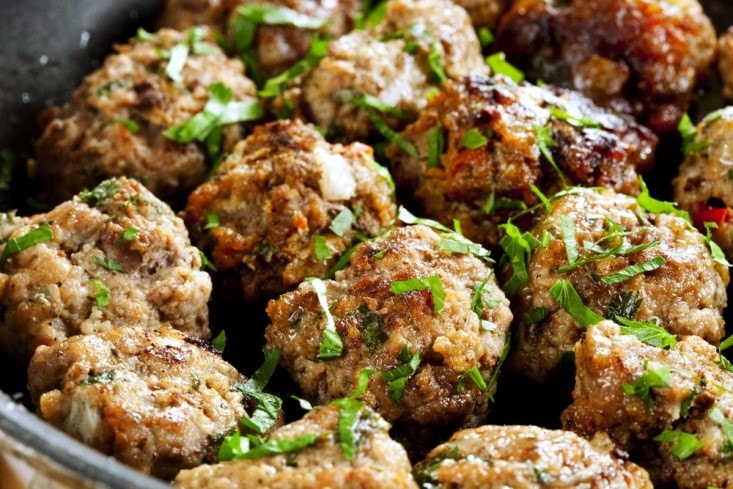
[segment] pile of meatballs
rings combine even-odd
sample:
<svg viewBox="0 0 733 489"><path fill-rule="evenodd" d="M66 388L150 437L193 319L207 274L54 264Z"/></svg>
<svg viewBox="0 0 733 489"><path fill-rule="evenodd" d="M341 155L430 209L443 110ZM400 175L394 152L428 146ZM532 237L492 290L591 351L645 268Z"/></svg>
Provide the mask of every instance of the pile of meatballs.
<svg viewBox="0 0 733 489"><path fill-rule="evenodd" d="M726 357L724 312L733 242L733 107L690 118L698 85L711 77L721 77L724 97L733 97L733 30L719 37L697 0L307 0L168 0L154 33L142 29L85 78L66 105L42 114L43 130L26 169L48 211L32 215L0 214L0 348L27 370L30 398L40 418L132 467L183 488L379 488L630 487L733 488L733 367ZM489 424L495 400L520 402L524 393L502 382L508 374L532 387L569 374L565 407L553 426ZM658 144L680 141L681 164L671 186L674 204L654 197L641 176L653 167ZM262 368L240 372L228 361L247 348L237 342L264 346ZM217 294L228 299L226 321L210 322L210 299ZM267 386L275 370L286 382Z"/></svg>

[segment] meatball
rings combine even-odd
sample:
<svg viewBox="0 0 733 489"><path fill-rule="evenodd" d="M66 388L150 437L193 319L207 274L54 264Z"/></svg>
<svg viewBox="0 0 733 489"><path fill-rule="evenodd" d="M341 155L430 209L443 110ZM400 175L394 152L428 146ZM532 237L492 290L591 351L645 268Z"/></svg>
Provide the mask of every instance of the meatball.
<svg viewBox="0 0 733 489"><path fill-rule="evenodd" d="M265 332L267 345L282 348L281 363L289 370L308 399L320 404L348 395L362 368L371 367L382 373L373 376L363 399L403 433L401 440L411 444L429 443L442 431L453 432L457 427L477 426L488 414L490 395L494 388L492 377L496 375L511 319L508 302L494 279L491 268L482 260L452 245L466 239L447 232L441 234L419 223L413 226L396 228L382 237L360 244L351 256L349 266L336 274L336 279L323 282L320 292L315 283L303 283L298 289L270 302L266 309L271 321ZM334 319L330 331L343 340L343 350L327 358L322 353L329 323L328 316Z"/></svg>
<svg viewBox="0 0 733 489"><path fill-rule="evenodd" d="M122 325L139 325L154 329L163 321L191 336L205 338L209 336L207 303L212 287L209 275L199 269L202 263L199 251L191 245L183 221L138 182L124 177L105 181L93 190L84 192L47 213L26 218L10 218L0 224L0 235L6 239L0 259L0 302L4 316L0 326L0 343L8 355L25 363L39 345L52 345L74 335L99 333Z"/></svg>
<svg viewBox="0 0 733 489"><path fill-rule="evenodd" d="M506 267L513 277L504 282L517 291L512 297L513 313L518 320L514 331L516 342L509 361L511 367L540 382L559 365L564 354L572 351L573 345L582 335L584 327L605 317L613 319L617 316L639 321L657 318L668 331L677 334L698 336L717 345L724 333L722 313L726 303L726 286L729 280L727 268L714 261L703 237L683 219L671 214L655 214L647 211L633 198L610 191L578 189L554 200L550 211L531 232L534 237L547 244L535 247L526 263L526 282L519 284L525 264ZM506 249L512 250L511 238L503 243Z"/></svg>
<svg viewBox="0 0 733 489"><path fill-rule="evenodd" d="M249 460L228 461L213 465L206 465L190 470L182 471L175 480L175 487L191 489L201 488L224 489L254 485L263 489L318 489L326 487L348 489L380 489L384 488L405 489L417 487L410 473L410 464L403 447L389 437L389 424L371 409L364 407L358 413L352 430L356 435L357 440L353 460L347 460L344 456L339 441L340 408L332 406L317 407L300 420L279 429L271 436L270 441L286 440L309 435L320 435L315 443L297 452L265 456Z"/></svg>
<svg viewBox="0 0 733 489"><path fill-rule="evenodd" d="M499 17L509 8L510 0L453 0L455 4L459 5L465 9L469 15L475 27L485 27L492 28L497 24Z"/></svg>
<svg viewBox="0 0 733 489"><path fill-rule="evenodd" d="M574 487L635 488L649 489L653 487L645 470L623 459L606 438L601 437L592 444L571 432L545 429L533 426L482 426L457 432L445 443L432 450L425 460L415 466L414 471L417 480L423 487L452 489L521 487L566 488Z"/></svg>
<svg viewBox="0 0 733 489"><path fill-rule="evenodd" d="M208 251L217 269L221 271L232 271L240 275L245 298L250 300L271 298L293 288L308 276L325 277L338 258L362 235L374 236L386 229L395 218L396 210L390 183L379 174L370 147L357 142L347 146L329 144L314 128L299 121L277 121L256 128L251 136L237 146L211 179L198 188L189 196L185 217L196 242ZM213 226L206 224L212 215L217 216L218 224Z"/></svg>
<svg viewBox="0 0 733 489"><path fill-rule="evenodd" d="M29 366L29 390L39 413L45 420L94 448L142 471L166 479L172 478L180 470L216 460L219 444L224 435L237 427L238 419L244 415L243 395L235 388L244 380L239 373L201 340L192 339L166 325L153 329L143 326L125 326L98 334L69 338L51 347L39 347Z"/></svg>
<svg viewBox="0 0 733 489"><path fill-rule="evenodd" d="M496 46L505 52L511 61L527 71L530 77L580 90L599 104L619 112L632 114L654 130L664 132L672 131L687 108L697 82L712 63L715 52L715 30L697 0L517 0L502 18L497 30Z"/></svg>
<svg viewBox="0 0 733 489"><path fill-rule="evenodd" d="M733 25L719 38L717 51L718 59L718 69L723 82L723 96L729 100L733 100Z"/></svg>
<svg viewBox="0 0 733 489"><path fill-rule="evenodd" d="M448 225L457 218L466 236L494 248L501 238L500 226L524 207L537 205L540 201L530 187L535 185L549 196L560 189L563 181L541 148L548 152L568 183L593 186L606 186L625 193L636 194L639 190L637 171L649 167L653 161L657 140L649 130L629 120L600 109L583 96L571 91L549 87L538 87L525 83L516 86L504 77L469 76L459 83L448 84L440 95L436 96L416 121L400 134L417 149L417 156L411 156L395 143L386 149L397 184L416 201L425 214ZM437 135L444 141L443 148L431 147Z"/></svg>
<svg viewBox="0 0 733 489"><path fill-rule="evenodd" d="M220 32L225 32L230 14L243 0L167 0L158 21L159 26L182 31L192 27L204 25Z"/></svg>
<svg viewBox="0 0 733 489"><path fill-rule="evenodd" d="M143 36L117 47L117 54L110 55L100 68L86 77L69 102L48 121L36 146L36 159L31 161L29 170L42 188L41 199L54 203L69 199L82 189L92 187L107 177L124 175L137 178L159 197L171 202L180 200L205 179L208 169L206 147L194 140L188 143L178 142L165 135L165 131L178 127L203 111L212 96L212 87L223 84L223 91L230 90L231 101L255 104L255 85L244 75L242 62L227 58L211 39L207 31L197 29L184 33L163 29L153 36ZM240 128L235 123L223 127L223 147L229 150L240 137ZM218 94L217 101L226 103L224 94ZM189 53L183 58L172 53ZM180 61L180 70L175 69Z"/></svg>
<svg viewBox="0 0 733 489"><path fill-rule="evenodd" d="M681 339L675 348L665 349L645 343L630 334L623 334L619 326L608 320L590 327L575 349L576 380L572 405L562 414L563 426L585 436L604 431L624 450L632 450L640 456L640 463L648 468L656 484L675 482L680 488L733 487L733 461L730 457L731 437L730 427L733 420L733 375L719 364L720 356L716 349L698 337L688 336Z"/></svg>
<svg viewBox="0 0 733 489"><path fill-rule="evenodd" d="M428 95L442 78L455 79L472 72L487 72L478 42L469 17L463 9L447 0L388 0L384 20L372 30L355 31L332 42L324 58L304 79L302 87L303 104L315 123L349 140L365 138L376 131L368 112L355 103L361 95L368 95L375 97L388 106L398 109L403 117L416 113L425 107ZM394 128L404 123L400 118L385 113L385 122ZM441 75L430 71L428 57L437 61Z"/></svg>
<svg viewBox="0 0 733 489"><path fill-rule="evenodd" d="M709 115L698 124L696 138L689 145L691 150L680 167L678 174L673 181L674 198L682 208L690 213L693 221L701 231L705 231L705 222L714 222L716 227L711 228L712 237L721 247L729 257L733 257L733 213L730 208L733 204L733 183L730 172L733 159L733 107L727 107Z"/></svg>

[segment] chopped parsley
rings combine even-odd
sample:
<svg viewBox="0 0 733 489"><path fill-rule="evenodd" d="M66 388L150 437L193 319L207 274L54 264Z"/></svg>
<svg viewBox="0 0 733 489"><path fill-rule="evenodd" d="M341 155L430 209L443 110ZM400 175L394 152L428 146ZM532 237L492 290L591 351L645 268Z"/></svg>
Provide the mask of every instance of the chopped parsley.
<svg viewBox="0 0 733 489"><path fill-rule="evenodd" d="M95 207L99 204L110 198L119 190L120 186L116 180L112 179L109 179L102 182L93 189L91 190L83 189L78 195L80 199L90 207Z"/></svg>
<svg viewBox="0 0 733 489"><path fill-rule="evenodd" d="M503 366L511 348L511 335L507 335L505 343L499 360L489 378L486 391L488 394L489 399L493 402L493 391L497 381L501 373Z"/></svg>
<svg viewBox="0 0 733 489"><path fill-rule="evenodd" d="M524 73L506 60L505 52L498 52L488 56L485 61L490 68L493 74L503 75L511 79L515 83L521 83L525 78Z"/></svg>
<svg viewBox="0 0 733 489"><path fill-rule="evenodd" d="M313 235L314 253L316 260L326 260L332 258L332 253L327 243L327 239L323 236L319 235Z"/></svg>
<svg viewBox="0 0 733 489"><path fill-rule="evenodd" d="M280 74L266 81L262 90L258 91L259 96L265 98L272 98L282 94L287 87L291 82L311 68L317 66L319 62L325 55L330 41L330 37L322 37L316 34L312 37L309 51L305 57L294 64Z"/></svg>
<svg viewBox="0 0 733 489"><path fill-rule="evenodd" d="M726 441L721 448L723 452L729 452L733 451L733 423L729 420L726 417L720 409L715 407L708 411L708 418L712 420L718 424L724 432L726 439Z"/></svg>
<svg viewBox="0 0 733 489"><path fill-rule="evenodd" d="M552 117L567 122L572 125L579 128L600 128L601 126L599 122L593 119L580 115L572 114L561 108L556 106L549 106L549 110Z"/></svg>
<svg viewBox="0 0 733 489"><path fill-rule="evenodd" d="M356 17L354 21L355 29L362 29L374 27L380 23L381 23L386 13L386 0L377 1L371 0L362 0L362 9Z"/></svg>
<svg viewBox="0 0 733 489"><path fill-rule="evenodd" d="M386 382L388 386L388 395L396 404L400 404L407 382L417 370L421 362L421 353L417 349L414 354L410 355L408 343L404 345L397 358L402 364L382 372L381 375L382 380Z"/></svg>
<svg viewBox="0 0 733 489"><path fill-rule="evenodd" d="M221 226L219 214L215 211L208 211L205 217L206 223L203 228L205 230L212 229Z"/></svg>
<svg viewBox="0 0 733 489"><path fill-rule="evenodd" d="M428 151L427 164L428 168L432 168L440 166L440 158L445 148L445 135L442 126L438 123L435 127L428 132L427 139L427 145Z"/></svg>
<svg viewBox="0 0 733 489"><path fill-rule="evenodd" d="M355 252L359 244L356 244L345 251L338 260L329 270L327 274L327 278L334 278L335 273L345 268L349 264L351 255Z"/></svg>
<svg viewBox="0 0 733 489"><path fill-rule="evenodd" d="M390 289L393 294L400 295L416 291L429 290L431 294L433 305L433 311L438 314L442 312L444 306L445 294L441 280L437 275L433 275L425 277L417 277L405 280L393 282Z"/></svg>
<svg viewBox="0 0 733 489"><path fill-rule="evenodd" d="M697 137L697 129L686 112L681 118L678 124L677 129L680 134L682 143L682 150L684 157L689 157L690 155L708 147L711 143L708 141L696 141Z"/></svg>
<svg viewBox="0 0 733 489"><path fill-rule="evenodd" d="M499 244L505 252L502 262L508 262L512 269L512 275L503 285L504 292L509 296L514 295L528 280L527 262L535 247L529 241L530 233L523 233L514 225L509 222L500 226L505 231L505 236L501 239Z"/></svg>
<svg viewBox="0 0 733 489"><path fill-rule="evenodd" d="M129 226L124 229L122 234L121 237L123 241L127 241L128 242L132 241L137 237L140 232L140 230L134 227L130 226Z"/></svg>
<svg viewBox="0 0 733 489"><path fill-rule="evenodd" d="M607 319L613 319L617 317L620 317L628 319L633 319L641 303L641 299L638 292L630 291L624 291L613 295L604 315Z"/></svg>
<svg viewBox="0 0 733 489"><path fill-rule="evenodd" d="M671 454L680 460L684 460L695 454L700 449L704 446L703 442L697 439L696 435L680 430L665 430L654 438L655 441L666 443L674 443L670 450Z"/></svg>
<svg viewBox="0 0 733 489"><path fill-rule="evenodd" d="M574 225L572 219L562 214L559 218L560 219L562 239L564 243L569 266L577 261L579 256L578 251L577 240Z"/></svg>
<svg viewBox="0 0 733 489"><path fill-rule="evenodd" d="M492 309L496 307L496 303L488 301L484 298L483 293L487 284L493 275L493 271L490 271L483 281L474 285L472 297L470 302L471 310L481 319L483 316L486 309Z"/></svg>
<svg viewBox="0 0 733 489"><path fill-rule="evenodd" d="M459 377L458 382L456 386L456 392L460 394L463 390L463 385L466 378L472 381L477 388L482 391L487 391L488 386L481 373L476 365L467 371L462 373Z"/></svg>
<svg viewBox="0 0 733 489"><path fill-rule="evenodd" d="M487 145L488 139L482 134L480 130L476 128L472 128L465 133L462 140L462 146L468 149L475 150Z"/></svg>
<svg viewBox="0 0 733 489"><path fill-rule="evenodd" d="M483 48L488 47L494 40L494 35L488 27L482 26L477 30L477 34L480 44Z"/></svg>
<svg viewBox="0 0 733 489"><path fill-rule="evenodd" d="M706 233L704 237L705 242L708 247L714 262L726 267L730 267L733 266L727 259L724 252L716 242L712 238L711 229L717 229L718 227L717 223L713 222L704 222Z"/></svg>
<svg viewBox="0 0 733 489"><path fill-rule="evenodd" d="M223 353L227 342L227 338L226 333L223 328L220 333L214 338L211 341L212 346L220 353Z"/></svg>
<svg viewBox="0 0 733 489"><path fill-rule="evenodd" d="M550 311L546 308L542 306L540 306L525 315L523 320L523 324L528 325L534 324L539 322L545 319L549 315Z"/></svg>
<svg viewBox="0 0 733 489"><path fill-rule="evenodd" d="M207 269L215 272L217 269L213 263L202 250L199 250L199 255L201 262L200 270L205 270Z"/></svg>
<svg viewBox="0 0 733 489"><path fill-rule="evenodd" d="M132 119L116 118L115 122L125 127L129 131L134 134L139 132L140 128L139 124Z"/></svg>
<svg viewBox="0 0 733 489"><path fill-rule="evenodd" d="M566 312L578 322L582 328L586 328L591 325L602 321L604 318L585 305L582 299L577 292L570 281L566 279L562 279L555 282L550 289L550 293Z"/></svg>
<svg viewBox="0 0 733 489"><path fill-rule="evenodd" d="M383 329L380 315L368 309L367 305L362 305L353 313L361 327L365 345L370 352L374 352L382 344L388 339L388 335Z"/></svg>
<svg viewBox="0 0 733 489"><path fill-rule="evenodd" d="M649 260L638 264L630 265L620 271L604 277L600 281L607 285L611 285L619 283L634 277L638 275L656 270L660 268L666 264L666 260L661 256L658 255Z"/></svg>
<svg viewBox="0 0 733 489"><path fill-rule="evenodd" d="M375 97L362 94L356 95L345 95L344 97L356 106L364 110L379 133L388 141L396 145L406 153L413 157L418 157L418 153L413 143L408 140L390 128L381 115L383 113L393 116L404 113L401 109L397 108L386 109L386 107L392 107L385 104ZM374 102L379 100L379 103Z"/></svg>
<svg viewBox="0 0 733 489"><path fill-rule="evenodd" d="M7 261L11 256L34 246L37 244L50 241L54 236L49 223L44 223L38 227L17 238L10 238L6 243L0 255L0 269L4 267Z"/></svg>
<svg viewBox="0 0 733 489"><path fill-rule="evenodd" d="M536 186L534 184L530 184L530 188L537 198L538 198L545 208L546 213L550 213L552 208L551 203L547 196L545 196L543 192ZM520 202L524 203L523 201ZM526 209L526 204L525 207Z"/></svg>
<svg viewBox="0 0 733 489"><path fill-rule="evenodd" d="M237 387L248 402L256 402L257 404L253 412L249 415L245 414L241 421L242 425L256 433L263 434L275 424L282 407L282 400L277 396L263 391L277 367L281 352L279 348L263 348L264 359L263 363L246 382Z"/></svg>
<svg viewBox="0 0 733 489"><path fill-rule="evenodd" d="M556 162L552 153L551 148L555 147L556 143L552 137L552 126L548 124L544 125L535 125L534 129L536 137L536 142L540 151L545 158L557 174L564 187L568 186L563 173Z"/></svg>
<svg viewBox="0 0 733 489"><path fill-rule="evenodd" d="M328 228L335 234L340 237L343 237L348 230L350 229L356 218L355 214L349 208L345 207L334 217Z"/></svg>
<svg viewBox="0 0 733 489"><path fill-rule="evenodd" d="M93 385L98 384L109 384L115 379L115 373L112 369L107 371L96 373L90 373L86 378L82 380L81 384L85 386Z"/></svg>
<svg viewBox="0 0 733 489"><path fill-rule="evenodd" d="M729 372L733 373L733 365L722 353L733 345L733 334L720 343L718 350L719 358L717 362L721 367Z"/></svg>
<svg viewBox="0 0 733 489"><path fill-rule="evenodd" d="M226 437L223 441L220 447L218 457L219 461L238 460L250 460L272 455L287 454L296 453L314 444L325 436L322 434L309 434L288 438L271 439L263 443L258 437L252 436L243 437L239 432L235 432L234 434Z"/></svg>
<svg viewBox="0 0 733 489"><path fill-rule="evenodd" d="M622 335L632 335L644 343L653 346L666 349L675 348L677 344L676 335L670 333L660 324L658 319L654 318L644 322L634 321L621 316L615 316L615 321L621 325L620 330Z"/></svg>
<svg viewBox="0 0 733 489"><path fill-rule="evenodd" d="M102 257L97 255L92 255L92 261L108 270L122 273L126 272L125 268L118 262L111 257L106 260Z"/></svg>
<svg viewBox="0 0 733 489"><path fill-rule="evenodd" d="M109 303L109 298L110 290L102 280L97 278L90 279L90 283L95 287L95 291L93 295L94 298L98 307L106 307Z"/></svg>
<svg viewBox="0 0 733 489"><path fill-rule="evenodd" d="M367 390L370 376L375 373L375 369L368 367L361 370L358 376L357 385L353 393L344 398L333 401L331 404L339 408L338 431L338 438L343 457L347 460L353 460L356 452L356 445L358 441L358 434L356 429L359 419L361 411L365 405L365 402L357 399Z"/></svg>
<svg viewBox="0 0 733 489"><path fill-rule="evenodd" d="M637 198L637 204L645 210L654 214L672 214L682 218L691 223L690 217L688 212L678 209L676 203L661 201L651 197L647 186L643 179L639 176L639 182L641 187L641 191Z"/></svg>
<svg viewBox="0 0 733 489"><path fill-rule="evenodd" d="M633 382L623 384L623 389L626 394L638 397L650 412L654 409L654 405L650 395L650 389L664 387L668 387L670 379L671 373L668 367L663 366L653 370L648 370L648 361L644 359L643 366L643 372L641 376Z"/></svg>
<svg viewBox="0 0 733 489"><path fill-rule="evenodd" d="M317 296L320 305L325 315L326 322L319 346L319 351L316 357L321 360L328 360L340 357L343 353L343 342L335 326L335 322L329 308L325 283L321 280L314 277L305 279L311 284Z"/></svg>

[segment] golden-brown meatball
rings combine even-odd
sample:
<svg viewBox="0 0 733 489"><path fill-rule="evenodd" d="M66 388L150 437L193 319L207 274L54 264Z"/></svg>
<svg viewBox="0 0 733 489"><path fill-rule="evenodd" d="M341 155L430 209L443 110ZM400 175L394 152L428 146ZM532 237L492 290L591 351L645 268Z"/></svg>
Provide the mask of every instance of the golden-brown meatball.
<svg viewBox="0 0 733 489"><path fill-rule="evenodd" d="M212 177L189 196L185 217L196 243L207 250L218 271L234 271L240 276L245 298L249 300L271 298L291 289L308 276L325 277L340 255L356 242L360 235L375 236L387 228L397 215L390 184L375 169L371 148L358 142L347 146L329 144L313 127L298 121L278 121L255 128L253 134L237 146ZM215 225L208 224L212 214L218 219Z"/></svg>
<svg viewBox="0 0 733 489"><path fill-rule="evenodd" d="M715 30L697 0L517 0L502 18L497 31L497 48L505 51L508 57L527 71L532 78L573 88L582 92L599 104L619 112L632 114L655 131L672 132L687 108L697 82L712 63L715 52Z"/></svg>
<svg viewBox="0 0 733 489"><path fill-rule="evenodd" d="M39 345L52 345L74 335L100 333L122 325L144 325L152 329L164 321L191 336L207 338L209 334L207 305L212 285L208 274L200 270L202 262L199 251L191 245L184 223L162 202L136 181L122 177L109 180L46 213L26 218L13 218L0 226L0 233L5 239L0 277L0 302L3 308L3 319L0 323L0 343L9 356L26 363ZM28 240L28 236L39 236L30 240L33 245L15 253L13 242Z"/></svg>
<svg viewBox="0 0 733 489"><path fill-rule="evenodd" d="M581 95L567 90L523 84L515 85L503 77L470 76L459 83L448 83L441 94L435 97L417 120L400 134L415 146L418 155L411 156L393 142L387 150L397 184L418 203L426 215L450 226L453 219L458 219L467 237L495 248L501 237L499 226L522 209L539 203L531 184L549 196L560 189L562 182L549 160L542 154L541 145L548 151L569 184L610 187L617 191L635 195L639 190L637 171L646 169L653 161L657 140L649 130L628 119L616 116L598 107ZM436 136L444 140L442 151L430 147ZM470 135L476 139L475 144L469 141Z"/></svg>
<svg viewBox="0 0 733 489"><path fill-rule="evenodd" d="M167 0L164 8L158 20L158 25L163 28L169 28L182 31L192 27L205 25L220 32L225 32L230 14L243 0Z"/></svg>
<svg viewBox="0 0 733 489"><path fill-rule="evenodd" d="M29 368L29 387L33 401L43 419L100 451L113 456L138 470L168 479L173 478L179 470L216 460L219 444L224 435L237 427L238 419L245 414L242 393L235 388L246 379L201 340L194 340L166 325L153 329L146 326L125 326L94 335L75 336L50 347L42 346L36 352Z"/></svg>
<svg viewBox="0 0 733 489"><path fill-rule="evenodd" d="M559 366L562 356L573 349L574 343L582 337L584 327L605 317L613 319L616 315L642 322L656 317L668 331L683 335L696 335L716 345L724 334L722 311L726 303L727 268L715 263L702 236L683 219L671 214L655 214L647 211L633 198L607 190L577 189L553 201L551 210L532 231L532 235L547 244L536 246L526 262L526 279L512 297L512 306L517 322L514 334L516 339L509 364L534 380L541 381ZM510 267L511 276L521 271L522 266ZM576 293L581 306L574 300Z"/></svg>
<svg viewBox="0 0 733 489"><path fill-rule="evenodd" d="M723 82L723 96L729 100L733 100L733 27L730 27L726 32L721 35L718 41L717 49L718 61L717 61L719 73Z"/></svg>

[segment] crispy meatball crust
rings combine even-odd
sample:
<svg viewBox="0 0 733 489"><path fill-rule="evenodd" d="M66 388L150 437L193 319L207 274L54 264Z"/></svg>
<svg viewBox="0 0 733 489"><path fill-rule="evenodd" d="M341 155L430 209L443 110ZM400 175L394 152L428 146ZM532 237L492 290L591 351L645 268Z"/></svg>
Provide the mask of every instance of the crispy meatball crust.
<svg viewBox="0 0 733 489"><path fill-rule="evenodd" d="M674 197L682 209L688 211L697 227L703 231L705 222L714 222L718 227L711 229L712 237L721 247L728 257L733 257L733 184L730 171L733 159L733 107L727 107L712 114L698 124L695 144L703 147L689 154L680 166L678 174L672 183L674 192Z"/></svg>
<svg viewBox="0 0 733 489"><path fill-rule="evenodd" d="M32 399L43 419L103 453L108 454L137 469L165 479L173 478L180 470L216 460L219 442L226 433L236 428L238 419L245 414L242 394L234 388L244 380L238 372L202 341L192 339L166 325L154 329L144 326L125 326L94 335L76 336L50 347L43 346L38 349L29 366L29 387Z"/></svg>
<svg viewBox="0 0 733 489"><path fill-rule="evenodd" d="M400 134L417 148L418 157L410 156L393 143L387 149L392 171L398 185L417 202L426 215L450 225L453 219L460 220L464 233L471 239L495 247L502 236L498 226L517 213L516 204L513 209L499 204L507 199L520 201L530 207L540 201L529 186L534 184L549 196L559 190L561 182L557 173L540 150L537 128L549 125L555 146L548 149L570 184L610 187L617 191L634 195L639 191L637 171L647 169L653 162L657 139L650 131L629 119L616 116L598 107L581 95L571 91L549 87L538 87L524 83L517 86L501 77L469 76L459 83L448 84L420 115L419 119ZM444 148L437 165L430 163L429 139L439 125L444 135ZM550 113L552 106L573 115L580 115L599 124L599 128L575 127L572 123ZM474 149L466 147L463 141L469 131L486 135L486 144ZM491 198L495 203L487 214L487 203Z"/></svg>
<svg viewBox="0 0 733 489"><path fill-rule="evenodd" d="M205 179L208 168L205 148L197 142L180 143L163 136L164 131L188 120L203 109L209 97L208 87L218 81L232 90L232 101L254 101L255 85L245 76L242 62L227 57L211 40L205 42L206 50L200 54L190 51L180 72L182 83L175 82L164 73L168 63L160 54L160 49L168 50L185 41L187 34L165 29L156 33L153 40L130 39L130 43L116 46L117 53L107 57L100 68L86 77L69 102L46 124L36 146L36 159L29 162L29 171L42 187L42 199L55 203L67 200L84 188L91 188L106 177L123 175L137 178L159 197L170 202L180 200ZM224 147L229 150L241 135L237 124L224 127ZM134 122L133 129L121 122ZM206 31L204 39L211 39Z"/></svg>
<svg viewBox="0 0 733 489"><path fill-rule="evenodd" d="M39 345L52 345L74 335L100 333L122 325L144 325L152 329L164 321L191 336L205 338L209 336L207 304L212 288L210 276L201 270L200 252L191 245L183 221L138 182L123 177L106 181L95 190L99 198L77 196L47 213L20 219L23 226L16 226L15 219L0 225L0 234L6 239L20 237L48 222L54 237L10 256L0 272L0 303L3 309L3 319L0 323L0 344L10 356L26 364ZM108 289L106 306L96 298L102 288L94 284L97 279ZM115 261L122 271L113 270Z"/></svg>
<svg viewBox="0 0 733 489"><path fill-rule="evenodd" d="M681 339L676 348L667 350L643 343L632 335L622 335L619 326L608 320L590 327L584 337L575 347L576 380L572 404L562 415L563 426L587 437L604 430L617 445L626 450L634 450L646 446L648 456L639 462L647 466L655 483L676 483L680 488L733 487L733 462L726 447L730 441L722 425L710 418L711 411L719 410L728 423L733 422L733 376L719 365L719 355L716 349L698 337L688 336ZM681 459L671 453L675 443L653 441L664 430L680 430L694 435L704 445L689 458ZM669 368L667 387L654 387L649 390L650 408L637 396L625 393L625 385L636 383L645 371Z"/></svg>
<svg viewBox="0 0 733 489"><path fill-rule="evenodd" d="M401 428L423 427L426 439L435 435L436 430L479 425L489 411L489 396L463 375L474 367L486 381L497 367L506 341L511 317L507 301L497 284L488 265L474 256L450 252L440 247L441 237L423 224L393 230L384 236L362 244L351 255L350 265L336 274L336 279L325 282L327 299L338 332L344 344L343 355L333 360L318 360L319 345L324 329L324 316L313 286L308 283L268 304L267 312L271 321L265 332L268 346L276 346L282 349L281 363L290 371L307 398L320 404L345 396L351 391L361 370L369 366L381 372L403 364L397 357L406 345L411 356L420 351L421 361L414 374L407 380L400 402L395 402L389 395L387 384L380 375L373 375L363 399L390 422ZM393 282L437 275L445 294L445 304L441 313L434 312L435 302L430 289L395 295L391 290ZM471 308L474 287L488 279L480 294L484 305L481 317Z"/></svg>
<svg viewBox="0 0 733 489"><path fill-rule="evenodd" d="M610 442L610 447L592 443L568 431L550 430L534 426L482 426L477 428L463 430L454 434L449 441L437 447L421 462L414 467L415 478L424 488L444 489L497 488L544 488L553 489L583 487L622 489L626 488L649 489L653 487L645 470L621 457Z"/></svg>
<svg viewBox="0 0 733 489"><path fill-rule="evenodd" d="M435 82L429 68L426 57L432 46L440 53L446 77L456 79L472 72L487 72L478 41L465 10L447 0L390 0L387 4L384 20L373 29L356 31L341 37L330 44L326 55L303 81L302 100L307 111L315 123L340 135L347 140L363 139L374 133L374 127L366 111L355 106L351 100L354 94L369 94L391 106L416 115L425 106L428 92L435 88ZM426 32L416 53L410 54L404 49L407 41L404 37L389 40L382 37L408 28L415 23L422 23ZM385 117L386 122L394 128L405 123L394 117Z"/></svg>
<svg viewBox="0 0 733 489"><path fill-rule="evenodd" d="M182 471L175 480L175 487L190 489L206 488L217 489L229 489L233 487L257 487L265 489L309 489L332 488L355 489L418 489L410 473L410 464L403 447L389 437L389 424L367 407L359 412L356 424L357 441L354 459L349 461L344 458L338 440L339 407L327 406L315 408L302 419L279 429L271 436L271 440L287 439L305 435L322 434L322 438L314 444L294 454L268 456L259 459L223 462L215 465L206 465L190 470Z"/></svg>
<svg viewBox="0 0 733 489"><path fill-rule="evenodd" d="M633 198L610 191L578 190L553 201L551 212L541 220L531 233L539 240L545 232L551 236L546 247L536 247L528 261L528 280L512 297L512 307L517 320L514 347L508 362L512 368L539 382L559 366L563 354L570 351L583 332L581 326L558 302L549 291L556 282L563 279L568 279L587 307L602 316L617 314L624 308L627 315L640 322L657 317L667 330L675 334L699 336L716 345L724 334L722 312L726 304L726 286L729 280L727 269L714 262L702 236L681 218L668 214L652 214L643 210ZM632 265L647 262L658 256L666 261L661 267L617 283L607 284L601 280ZM595 259L598 252L584 248L586 243L610 248L620 243L617 231L611 230L617 224L625 235L623 248L658 242L641 251ZM564 219L571 224L580 260L591 258L595 260L563 273L560 269L569 264L562 229ZM529 325L527 317L540 308L546 308L547 315Z"/></svg>
<svg viewBox="0 0 733 489"><path fill-rule="evenodd" d="M656 131L668 132L674 130L682 114L686 111L696 83L712 63L715 52L715 30L697 0L517 0L502 18L497 30L497 48L506 52L508 57L527 71L532 78L576 89L591 97L595 102L618 112L629 113Z"/></svg>
<svg viewBox="0 0 733 489"><path fill-rule="evenodd" d="M291 289L308 276L325 277L340 255L355 243L359 234L373 236L382 232L392 223L397 213L390 184L375 171L371 148L358 142L347 146L329 144L314 128L299 121L279 121L257 127L251 136L237 146L212 178L198 188L189 196L185 219L197 243L208 252L219 271L233 270L240 275L245 298L249 300L271 298ZM338 214L350 208L359 214L346 232L330 230L329 226ZM331 255L326 258L317 256L314 239L318 236L322 238ZM207 216L213 212L219 216L219 225L206 230Z"/></svg>

